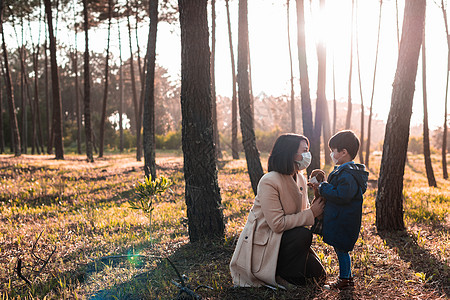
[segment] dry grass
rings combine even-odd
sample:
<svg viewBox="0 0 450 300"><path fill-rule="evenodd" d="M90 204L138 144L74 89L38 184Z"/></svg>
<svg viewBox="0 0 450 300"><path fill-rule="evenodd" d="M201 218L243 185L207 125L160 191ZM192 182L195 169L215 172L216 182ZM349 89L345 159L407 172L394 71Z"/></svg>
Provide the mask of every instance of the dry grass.
<svg viewBox="0 0 450 300"><path fill-rule="evenodd" d="M64 161L55 161L52 156L23 156L19 158L0 156L0 299L173 299L179 290L171 281L178 277L162 256L170 257L181 273L188 275L186 280L192 289L204 285L212 288L199 288L197 293L208 299L343 299L445 299L450 297L450 269L449 265L450 243L450 182L442 180L439 157L434 158L434 165L439 188L428 188L421 156L410 156L405 175L405 232L378 233L374 227L376 187L369 189L365 196L363 227L352 257L357 287L351 292L327 291L315 286L299 287L289 291L274 291L264 288L233 288L228 267L237 237L244 224L253 199L244 159L233 161L225 158L219 165L219 177L226 228L225 241L205 244L189 244L188 239L181 156L158 153L159 174L176 181L172 191L156 204L153 214L152 229L153 247L151 244L147 218L139 211L130 209L127 200L133 196L133 184L143 179L143 162L136 162L133 155L111 155L92 164L86 163L84 156L67 156ZM29 287L17 275L15 268L19 257L26 266L33 266L32 246L42 231L34 254L46 258L55 248L55 252L41 274L25 268L22 272L33 282ZM338 274L336 257L332 249L315 236L314 246L331 280ZM380 157L372 157L370 179L376 180Z"/></svg>

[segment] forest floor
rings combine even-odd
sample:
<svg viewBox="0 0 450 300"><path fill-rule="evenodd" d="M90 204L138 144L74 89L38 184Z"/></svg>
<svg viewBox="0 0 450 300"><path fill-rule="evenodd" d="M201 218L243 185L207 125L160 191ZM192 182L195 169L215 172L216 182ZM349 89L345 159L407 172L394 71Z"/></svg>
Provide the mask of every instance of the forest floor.
<svg viewBox="0 0 450 300"><path fill-rule="evenodd" d="M319 286L296 287L287 291L264 288L236 288L232 286L228 265L238 237L253 202L253 195L246 170L245 159L236 160L226 159L220 161L218 173L226 231L224 241L212 243L189 243L184 192L183 162L181 154L157 152L158 175L163 175L175 181L171 190L155 203L151 227L143 211L131 209L128 200L134 198L134 185L144 177L143 162L136 162L134 154L110 155L87 164L85 156L67 155L63 161L54 160L53 156L37 155L23 155L17 158L9 155L0 155L0 299L173 299L179 294L178 277L169 260L184 277L187 286L206 299L450 299L450 182L442 179L441 163L437 154L432 160L439 188L428 188L422 156L409 155L404 178L404 216L406 232L377 232L375 225L375 213L376 181L379 170L380 156L373 156L371 161L369 188L365 195L361 235L351 255L356 284L355 290L342 292L324 290ZM329 281L338 276L337 260L332 248L315 236L312 244L326 270ZM21 279L17 271L19 259L21 266ZM262 159L264 169L268 161L266 155Z"/></svg>

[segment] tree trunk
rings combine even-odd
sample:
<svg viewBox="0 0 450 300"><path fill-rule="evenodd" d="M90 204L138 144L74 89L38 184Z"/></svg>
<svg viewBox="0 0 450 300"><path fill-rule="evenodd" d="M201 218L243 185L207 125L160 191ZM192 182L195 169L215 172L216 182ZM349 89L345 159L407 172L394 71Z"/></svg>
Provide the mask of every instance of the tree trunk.
<svg viewBox="0 0 450 300"><path fill-rule="evenodd" d="M295 133L296 131L296 121L295 104L294 83L293 66L293 62L291 49L290 36L290 0L286 0L287 12L287 27L288 47L290 63L290 73L291 77L290 79L291 89L290 100L291 120L291 132Z"/></svg>
<svg viewBox="0 0 450 300"><path fill-rule="evenodd" d="M359 44L359 36L358 15L358 1L356 4L356 44L357 60L358 76L360 95L361 102L360 131L360 140L359 155L360 161L363 165L364 163L364 155L363 151L364 147L364 116L365 114L363 97L362 84L360 66Z"/></svg>
<svg viewBox="0 0 450 300"><path fill-rule="evenodd" d="M239 0L239 21L238 44L238 73L237 77L238 85L239 110L240 114L242 138L244 148L246 157L247 165L253 191L256 196L257 192L257 186L260 178L264 175L260 160L259 152L256 145L256 141L254 129L254 122L250 98L249 88L248 61L248 37L247 0Z"/></svg>
<svg viewBox="0 0 450 300"><path fill-rule="evenodd" d="M26 91L26 98L28 101L30 109L31 119L31 128L32 132L31 135L32 139L31 143L32 149L32 153L34 156L36 147L37 145L38 150L37 152L39 153L39 146L37 142L36 133L36 117L34 105L30 90L28 79L28 72L26 69L25 64L26 54L24 50L23 60L22 58L21 62L22 66L22 70L24 70L24 84Z"/></svg>
<svg viewBox="0 0 450 300"><path fill-rule="evenodd" d="M300 76L301 96L302 118L303 130L303 134L311 140L313 136L313 127L312 112L310 96L308 71L307 64L306 51L305 28L304 3L304 0L296 0L297 16L297 34L298 56Z"/></svg>
<svg viewBox="0 0 450 300"><path fill-rule="evenodd" d="M88 4L87 0L83 0L84 29L85 33L85 42L84 65L84 113L85 129L86 149L86 153L88 162L94 162L93 154L92 129L91 125L90 104L90 77L89 54L89 39L88 35L89 27L88 8Z"/></svg>
<svg viewBox="0 0 450 300"><path fill-rule="evenodd" d="M120 153L122 153L124 149L124 144L123 125L123 95L124 97L123 90L123 63L122 58L121 41L121 37L120 30L119 21L117 21L118 28L119 50L119 65L120 63L119 72L119 149Z"/></svg>
<svg viewBox="0 0 450 300"><path fill-rule="evenodd" d="M220 146L220 138L218 130L217 107L217 102L215 80L215 56L216 34L216 17L215 0L211 0L212 29L211 48L211 78L212 100L212 107L213 129L214 141L216 149L216 158L222 158Z"/></svg>
<svg viewBox="0 0 450 300"><path fill-rule="evenodd" d="M144 149L144 164L145 176L151 176L152 180L156 178L156 173L155 150L156 146L155 135L155 99L154 95L155 77L156 45L157 37L158 15L158 0L149 0L149 14L150 18L147 54L147 67L145 87L144 123L143 125L144 129L143 133L144 137L143 143Z"/></svg>
<svg viewBox="0 0 450 300"><path fill-rule="evenodd" d="M403 211L403 178L408 144L410 120L412 112L412 104L414 93L419 54L424 27L426 0L410 0L405 3L404 17L402 35L396 74L394 79L390 111L389 113L383 147L383 152L378 183L378 191L376 201L376 224L378 231L387 230L404 230Z"/></svg>
<svg viewBox="0 0 450 300"><path fill-rule="evenodd" d="M216 238L223 238L224 228L223 216L220 208L221 198L217 176L211 107L210 60L207 15L207 2L200 0L179 0L182 54L181 79L182 135L182 144L184 157L185 195L189 225L189 235L191 242L202 240L208 240Z"/></svg>
<svg viewBox="0 0 450 300"><path fill-rule="evenodd" d="M48 63L48 48L47 44L48 36L47 38L48 29L48 27L45 31L44 54L44 66L45 88L46 110L46 116L47 138L47 154L52 154L53 152L53 143L52 139L53 135L52 134L51 119L50 117L51 113L51 109L50 96L48 91L49 89Z"/></svg>
<svg viewBox="0 0 450 300"><path fill-rule="evenodd" d="M80 92L79 91L78 68L78 62L77 39L77 35L78 37L77 28L76 18L75 5L73 8L73 13L74 35L74 49L73 66L73 70L75 77L75 92L74 90L75 98L77 126L77 153L80 154L82 153L81 148L81 144L82 143L81 136L81 132L82 128L80 104L79 96Z"/></svg>
<svg viewBox="0 0 450 300"><path fill-rule="evenodd" d="M3 125L3 96L1 82L2 82L0 78L0 154L3 154L5 151L4 128ZM1 62L1 58L0 60L0 67L3 75L3 65Z"/></svg>
<svg viewBox="0 0 450 300"><path fill-rule="evenodd" d="M51 0L44 0L47 17L48 28L50 43L50 56L51 68L52 84L53 106L52 128L55 150L55 159L64 159L63 132L62 120L61 97L59 83L59 79L57 62L56 55L56 41L54 35L52 20L52 13Z"/></svg>
<svg viewBox="0 0 450 300"><path fill-rule="evenodd" d="M298 56L300 76L301 98L302 115L303 133L311 142L314 138L313 133L314 127L312 117L311 98L310 100L309 80L306 53L305 25L304 6L304 0L296 0L297 16L297 36ZM310 165L307 170L308 175L313 169L313 167Z"/></svg>
<svg viewBox="0 0 450 300"><path fill-rule="evenodd" d="M323 106L323 132L324 152L324 156L325 164L327 165L331 165L332 163L330 155L330 150L328 146L328 142L331 137L331 129L329 112L327 99L325 98Z"/></svg>
<svg viewBox="0 0 450 300"><path fill-rule="evenodd" d="M233 159L239 159L238 141L237 136L238 129L237 116L237 98L236 91L237 87L236 76L236 71L234 53L232 39L231 24L229 8L229 0L225 0L226 9L227 13L227 19L228 31L230 50L231 65L232 75L232 85L233 89L232 96L232 137L232 155Z"/></svg>
<svg viewBox="0 0 450 300"><path fill-rule="evenodd" d="M4 63L5 77L5 81L7 97L9 112L10 121L12 132L12 142L14 150L14 153L16 157L21 155L21 148L20 137L17 120L14 99L13 84L12 86L11 76L9 68L8 54L6 49L5 36L3 29L3 1L0 1L0 29L2 37L2 46Z"/></svg>
<svg viewBox="0 0 450 300"><path fill-rule="evenodd" d="M145 84L144 71L146 67L146 62L147 56L144 57L144 68L141 67L140 47L139 43L138 26L138 13L139 7L137 7L135 17L135 34L137 50L137 59L138 71L141 85L141 89L138 104L139 104L138 117L139 115L138 123L138 127L142 129L143 117L144 104ZM142 141L140 137L140 131L139 134L139 138L140 142L139 146L139 161L142 156L142 149L143 147L141 143ZM139 4L136 0L136 5L139 6ZM148 47L148 42L147 45Z"/></svg>
<svg viewBox="0 0 450 300"><path fill-rule="evenodd" d="M14 19L12 23L13 27L15 33L17 45L21 44L18 50L19 54L20 74L20 80L21 112L20 117L21 115L22 126L21 130L22 138L21 137L22 145L22 150L24 154L27 154L28 146L28 127L27 120L28 120L26 103L25 88L25 71L23 65L24 46L23 37L23 25L22 27L22 42L19 41L19 38L16 29L15 22Z"/></svg>
<svg viewBox="0 0 450 300"><path fill-rule="evenodd" d="M36 48L33 44L33 58L34 80L34 103L36 111L37 122L37 126L38 142L41 148L40 152L44 153L43 138L41 122L41 117L39 101L38 69L39 61L39 41L37 46L36 44ZM30 33L31 31L31 24L30 26ZM38 154L39 152L39 147L38 149Z"/></svg>
<svg viewBox="0 0 450 300"><path fill-rule="evenodd" d="M6 153L5 152L5 142L4 138L3 117L3 97L1 89L1 85L0 87L0 154ZM0 81L1 83L1 79Z"/></svg>
<svg viewBox="0 0 450 300"><path fill-rule="evenodd" d="M395 0L396 10L396 26L397 40L397 44L399 50L400 44L400 39L399 26L399 22L398 5L398 0ZM383 0L380 0L380 8L382 4L382 2Z"/></svg>
<svg viewBox="0 0 450 300"><path fill-rule="evenodd" d="M248 74L249 80L248 78L249 85L250 103L251 110L253 121L254 119L254 98L252 86L252 79L251 62L250 47L249 40L247 37L247 41L248 47L247 45L248 64ZM248 34L247 35L248 37Z"/></svg>
<svg viewBox="0 0 450 300"><path fill-rule="evenodd" d="M352 103L352 92L351 94L352 86L352 73L353 65L352 67L353 57L353 30L354 10L355 2L356 1L352 0L352 7L351 28L351 32L350 53L350 62L349 71L348 92L348 105L347 110L346 123L345 127L346 129L350 129L351 125Z"/></svg>
<svg viewBox="0 0 450 300"><path fill-rule="evenodd" d="M447 15L443 0L441 0L441 6L444 18L445 31L447 36L448 54L448 65L446 85L445 99L444 108L444 117L443 132L442 155L442 160L443 178L448 180L448 174L446 157L447 145L447 135L448 127L447 122L448 108L447 110L448 102L448 87L450 76L450 39L448 27Z"/></svg>
<svg viewBox="0 0 450 300"><path fill-rule="evenodd" d="M437 187L437 185L432 167L432 163L431 159L429 134L428 121L427 97L426 74L426 57L425 34L425 28L424 30L422 42L422 74L423 96L424 113L423 126L423 144L424 158L428 183L430 187Z"/></svg>
<svg viewBox="0 0 450 300"><path fill-rule="evenodd" d="M373 103L375 87L375 83L377 66L378 54L380 37L381 27L382 5L383 1L382 0L380 1L379 12L378 27L376 51L374 69L373 75L372 90L370 104L369 112L368 127L367 139L366 144L366 148L365 163L367 168L369 168L370 149L371 139L371 127L373 112Z"/></svg>
<svg viewBox="0 0 450 300"><path fill-rule="evenodd" d="M112 0L108 0L108 28L107 47L106 52L105 75L105 82L103 99L102 108L102 112L100 124L100 130L99 153L99 157L103 157L104 147L104 135L106 115L106 107L108 95L109 71L110 40L110 36L112 16Z"/></svg>
<svg viewBox="0 0 450 300"><path fill-rule="evenodd" d="M333 81L333 131L332 131L334 135L336 133L336 129L337 113L337 102L335 92L335 70L334 53L334 49L333 52L333 75L332 73Z"/></svg>
<svg viewBox="0 0 450 300"><path fill-rule="evenodd" d="M137 97L135 77L134 68L134 64L132 44L131 33L131 26L129 14L128 13L127 20L129 37L130 59L130 70L132 90L132 98L133 104L135 111L136 136L136 157L137 161L141 161L141 142L140 138L141 130L141 126L139 112L139 107ZM129 6L127 0L127 8Z"/></svg>
<svg viewBox="0 0 450 300"><path fill-rule="evenodd" d="M318 80L316 106L315 115L314 130L310 148L311 148L312 159L310 167L311 170L316 169L320 169L321 164L320 161L320 141L324 118L326 106L326 94L325 90L326 84L326 48L324 42L320 40L316 46L318 61ZM320 0L320 9L323 10L325 5L324 0Z"/></svg>

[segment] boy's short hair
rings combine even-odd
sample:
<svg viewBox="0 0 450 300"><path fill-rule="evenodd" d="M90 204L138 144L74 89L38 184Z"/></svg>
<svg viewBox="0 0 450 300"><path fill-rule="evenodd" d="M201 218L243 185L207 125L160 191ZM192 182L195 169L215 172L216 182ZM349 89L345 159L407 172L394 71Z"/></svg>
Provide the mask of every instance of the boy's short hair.
<svg viewBox="0 0 450 300"><path fill-rule="evenodd" d="M298 150L301 141L305 141L309 149L309 142L308 138L302 135L291 133L287 133L279 136L276 141L270 154L268 161L268 172L275 171L282 174L290 175L294 173L294 158Z"/></svg>
<svg viewBox="0 0 450 300"><path fill-rule="evenodd" d="M336 149L340 152L344 149L346 149L349 154L350 155L352 160L355 158L359 150L360 144L360 142L358 138L353 131L349 130L342 130L337 133L331 137L328 143L330 149Z"/></svg>

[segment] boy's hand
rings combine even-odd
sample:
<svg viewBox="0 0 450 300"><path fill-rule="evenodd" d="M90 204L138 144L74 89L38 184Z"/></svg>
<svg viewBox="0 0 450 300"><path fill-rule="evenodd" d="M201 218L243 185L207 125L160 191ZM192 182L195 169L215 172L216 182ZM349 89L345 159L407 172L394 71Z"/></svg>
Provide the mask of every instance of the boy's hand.
<svg viewBox="0 0 450 300"><path fill-rule="evenodd" d="M313 189L314 193L314 197L316 198L320 197L318 188L320 184L321 183L312 183L311 182L307 183L308 186Z"/></svg>

